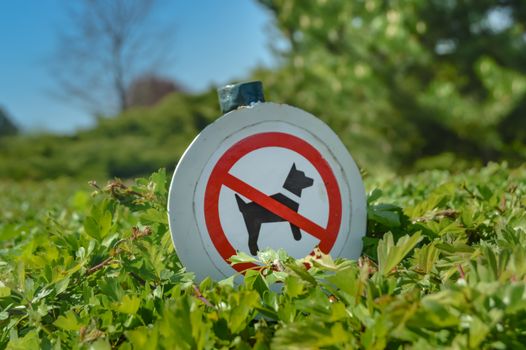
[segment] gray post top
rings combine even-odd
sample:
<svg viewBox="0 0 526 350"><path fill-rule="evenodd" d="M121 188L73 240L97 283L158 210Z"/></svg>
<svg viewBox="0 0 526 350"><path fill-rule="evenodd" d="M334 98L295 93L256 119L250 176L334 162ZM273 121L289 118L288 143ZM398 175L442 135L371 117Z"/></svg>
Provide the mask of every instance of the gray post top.
<svg viewBox="0 0 526 350"><path fill-rule="evenodd" d="M220 106L222 113L226 113L243 106L248 106L253 103L260 102L264 102L263 87L261 81L254 81L235 84L229 84L218 89L218 94Z"/></svg>

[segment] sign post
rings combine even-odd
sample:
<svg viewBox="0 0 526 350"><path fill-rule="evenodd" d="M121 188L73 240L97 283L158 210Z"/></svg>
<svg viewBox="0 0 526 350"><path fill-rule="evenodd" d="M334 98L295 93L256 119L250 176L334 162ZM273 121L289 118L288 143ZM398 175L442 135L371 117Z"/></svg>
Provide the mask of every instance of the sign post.
<svg viewBox="0 0 526 350"><path fill-rule="evenodd" d="M221 99L222 109L230 111L202 131L188 148L177 165L170 187L168 207L170 229L177 253L182 263L200 279L210 276L216 279L222 279L256 266L252 264L229 265L228 259L239 251L254 255L265 248L284 249L294 258L304 258L317 246L324 253L357 260L361 252L366 222L365 192L358 169L344 145L329 127L313 115L291 106L262 102L263 97L255 83L237 85L237 92L230 87L229 94L219 94L228 100L225 105ZM246 105L237 109L236 104Z"/></svg>

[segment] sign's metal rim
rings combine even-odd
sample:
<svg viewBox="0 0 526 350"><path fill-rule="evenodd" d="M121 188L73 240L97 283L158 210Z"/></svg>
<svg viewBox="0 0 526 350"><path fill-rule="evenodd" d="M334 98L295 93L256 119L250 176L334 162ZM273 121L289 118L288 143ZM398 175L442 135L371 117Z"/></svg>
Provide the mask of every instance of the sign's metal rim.
<svg viewBox="0 0 526 350"><path fill-rule="evenodd" d="M201 174L212 155L225 140L236 132L263 122L286 122L308 131L321 140L341 167L340 170L349 189L350 198L342 198L342 205L351 205L350 219L350 231L344 242L339 256L357 259L361 253L362 245L362 238L365 234L366 220L366 208L365 191L358 168L348 151L335 133L324 123L313 115L292 106L268 103L259 103L247 108L240 108L226 114L204 129L193 141L182 156L175 170L170 187L168 201L169 226L176 251L182 263L191 271L195 273L198 281L208 276L217 279L228 277L214 264L204 246L199 233L199 228L194 215L194 193ZM288 116L285 121L279 117L284 115Z"/></svg>

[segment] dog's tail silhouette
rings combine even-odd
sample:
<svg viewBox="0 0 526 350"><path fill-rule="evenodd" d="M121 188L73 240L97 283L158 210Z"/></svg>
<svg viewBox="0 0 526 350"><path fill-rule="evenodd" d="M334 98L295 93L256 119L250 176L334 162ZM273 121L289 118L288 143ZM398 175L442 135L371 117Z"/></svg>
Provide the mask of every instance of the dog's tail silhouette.
<svg viewBox="0 0 526 350"><path fill-rule="evenodd" d="M235 196L238 206L239 210L243 213L245 208L247 204L238 194L235 194Z"/></svg>

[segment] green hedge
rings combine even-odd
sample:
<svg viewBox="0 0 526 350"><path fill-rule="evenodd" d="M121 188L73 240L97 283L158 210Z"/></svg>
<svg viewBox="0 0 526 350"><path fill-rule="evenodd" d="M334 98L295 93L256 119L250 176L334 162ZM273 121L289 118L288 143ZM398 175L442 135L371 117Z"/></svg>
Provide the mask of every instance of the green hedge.
<svg viewBox="0 0 526 350"><path fill-rule="evenodd" d="M92 191L70 182L24 183L0 183L0 289L0 347L11 349L47 348L140 349L144 348L219 349L269 349L356 349L410 348L419 349L519 349L526 343L526 168L510 169L505 165L492 164L482 169L454 175L444 171L431 171L398 178L368 179L368 229L362 257L357 261L335 259L325 255L296 260L281 252L265 251L258 256L264 269L247 273L244 284L235 287L232 278L221 281L204 280L198 284L180 264L172 246L166 215L167 177L163 170L129 185L114 181L105 186L92 184ZM252 260L248 255L233 257L233 262ZM282 285L281 293L271 286Z"/></svg>

